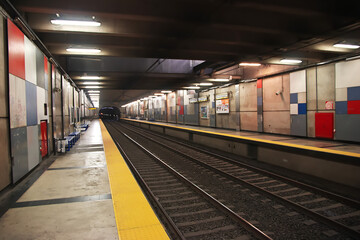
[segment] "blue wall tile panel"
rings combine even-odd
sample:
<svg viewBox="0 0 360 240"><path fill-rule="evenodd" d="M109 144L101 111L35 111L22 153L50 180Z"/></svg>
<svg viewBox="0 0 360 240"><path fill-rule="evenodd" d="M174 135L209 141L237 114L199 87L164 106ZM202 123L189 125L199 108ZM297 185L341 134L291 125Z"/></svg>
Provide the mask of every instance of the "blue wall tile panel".
<svg viewBox="0 0 360 240"><path fill-rule="evenodd" d="M293 93L291 94L290 95L290 102L291 104L295 104L298 103L298 93Z"/></svg>
<svg viewBox="0 0 360 240"><path fill-rule="evenodd" d="M263 98L258 96L257 99L257 105L259 106L263 105Z"/></svg>
<svg viewBox="0 0 360 240"><path fill-rule="evenodd" d="M299 104L298 105L298 114L306 114L307 112L307 107L306 103L301 103Z"/></svg>
<svg viewBox="0 0 360 240"><path fill-rule="evenodd" d="M337 101L335 104L336 115L337 114L347 114L347 101Z"/></svg>
<svg viewBox="0 0 360 240"><path fill-rule="evenodd" d="M13 160L12 173L13 171L13 183L17 182L18 180L28 173L28 155L27 134L27 127L18 127L20 128L16 128L10 129L11 141L12 155L14 159Z"/></svg>
<svg viewBox="0 0 360 240"><path fill-rule="evenodd" d="M335 117L336 129L335 138L338 140L353 141L360 142L360 130L359 126L360 118L360 113L359 115L355 114L340 114L336 114Z"/></svg>
<svg viewBox="0 0 360 240"><path fill-rule="evenodd" d="M45 78L44 61L44 55L37 47L36 49L36 63L37 81L37 86L38 86L45 89Z"/></svg>
<svg viewBox="0 0 360 240"><path fill-rule="evenodd" d="M349 87L347 90L347 95L348 99L346 100L350 101L353 101L360 100L360 87Z"/></svg>
<svg viewBox="0 0 360 240"><path fill-rule="evenodd" d="M306 123L307 116L305 115L291 115L291 135L302 136L307 136L307 121Z"/></svg>
<svg viewBox="0 0 360 240"><path fill-rule="evenodd" d="M27 102L26 106L27 126L30 126L37 125L37 95L36 86L33 84L27 81L26 82L26 102Z"/></svg>

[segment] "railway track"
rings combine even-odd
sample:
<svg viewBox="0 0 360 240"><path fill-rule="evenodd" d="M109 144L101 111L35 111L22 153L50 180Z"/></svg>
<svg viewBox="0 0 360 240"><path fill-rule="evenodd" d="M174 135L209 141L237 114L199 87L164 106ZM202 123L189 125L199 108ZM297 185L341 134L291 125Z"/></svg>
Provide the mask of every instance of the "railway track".
<svg viewBox="0 0 360 240"><path fill-rule="evenodd" d="M158 211L174 239L272 239L240 216L190 181L144 147L139 143L113 125L105 122L105 124L136 178L151 201Z"/></svg>
<svg viewBox="0 0 360 240"><path fill-rule="evenodd" d="M136 128L132 127L126 127L127 130L151 141L152 143L167 149L201 166L217 173L225 178L266 196L279 202L297 211L310 217L316 221L327 225L336 231L354 239L360 239L360 205L357 201L343 197L303 183L247 165L226 157L221 156L193 146L172 139L143 129Z"/></svg>

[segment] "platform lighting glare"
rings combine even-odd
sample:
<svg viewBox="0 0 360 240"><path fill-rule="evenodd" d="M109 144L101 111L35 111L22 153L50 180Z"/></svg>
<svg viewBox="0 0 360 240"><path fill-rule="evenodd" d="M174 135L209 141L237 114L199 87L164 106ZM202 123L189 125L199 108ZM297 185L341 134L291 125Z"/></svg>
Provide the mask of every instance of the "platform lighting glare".
<svg viewBox="0 0 360 240"><path fill-rule="evenodd" d="M217 82L228 82L231 80L229 79L207 79L208 81Z"/></svg>
<svg viewBox="0 0 360 240"><path fill-rule="evenodd" d="M100 86L84 86L84 88L90 88L91 89L100 88Z"/></svg>
<svg viewBox="0 0 360 240"><path fill-rule="evenodd" d="M96 21L86 21L72 20L68 20L55 19L51 20L51 22L53 25L57 25L72 26L84 26L97 27L101 26L101 23Z"/></svg>
<svg viewBox="0 0 360 240"><path fill-rule="evenodd" d="M155 96L163 96L165 94L161 93L154 93Z"/></svg>
<svg viewBox="0 0 360 240"><path fill-rule="evenodd" d="M360 47L359 45L351 44L344 44L338 43L340 44L334 44L333 47L341 48L352 49L358 49Z"/></svg>
<svg viewBox="0 0 360 240"><path fill-rule="evenodd" d="M302 63L302 60L294 59L281 59L280 62L286 64L297 64Z"/></svg>
<svg viewBox="0 0 360 240"><path fill-rule="evenodd" d="M101 94L92 93L90 94L88 95L90 96L99 96Z"/></svg>
<svg viewBox="0 0 360 240"><path fill-rule="evenodd" d="M98 76L82 76L79 78L83 79L94 80L98 80L102 78Z"/></svg>
<svg viewBox="0 0 360 240"><path fill-rule="evenodd" d="M212 86L213 84L214 83L209 83L203 82L205 83L201 83L198 85L203 86Z"/></svg>
<svg viewBox="0 0 360 240"><path fill-rule="evenodd" d="M100 91L98 90L89 90L88 93L100 93Z"/></svg>
<svg viewBox="0 0 360 240"><path fill-rule="evenodd" d="M171 93L173 92L168 90L165 90L161 91L161 93Z"/></svg>
<svg viewBox="0 0 360 240"><path fill-rule="evenodd" d="M74 53L100 53L101 51L100 49L96 49L92 48L88 49L84 48L67 48L66 51Z"/></svg>
<svg viewBox="0 0 360 240"><path fill-rule="evenodd" d="M200 87L198 86L191 86L187 87L183 87L186 89L200 89Z"/></svg>
<svg viewBox="0 0 360 240"><path fill-rule="evenodd" d="M249 63L243 62L245 63L241 63L238 65L243 66L259 66L262 64L258 63Z"/></svg>

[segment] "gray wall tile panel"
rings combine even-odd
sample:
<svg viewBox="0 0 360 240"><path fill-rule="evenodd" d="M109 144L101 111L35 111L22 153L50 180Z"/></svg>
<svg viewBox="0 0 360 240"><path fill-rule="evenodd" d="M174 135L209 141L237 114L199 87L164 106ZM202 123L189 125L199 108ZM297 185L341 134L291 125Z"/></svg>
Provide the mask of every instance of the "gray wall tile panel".
<svg viewBox="0 0 360 240"><path fill-rule="evenodd" d="M9 150L10 150L8 135L9 137L9 127L8 123L9 120L5 118L0 118L0 150L1 154L0 161L0 190L1 190L11 183L11 167L10 154Z"/></svg>
<svg viewBox="0 0 360 240"><path fill-rule="evenodd" d="M336 126L336 132L335 134L336 140L340 140L353 141L360 142L360 129L359 125L360 121L360 114L352 114L344 115L336 114L335 120Z"/></svg>
<svg viewBox="0 0 360 240"><path fill-rule="evenodd" d="M28 172L28 156L27 135L27 131L26 127L21 127L19 128L15 128L10 130L11 138L12 152L13 160L14 162L12 167L13 171L13 180L14 184L16 182Z"/></svg>
<svg viewBox="0 0 360 240"><path fill-rule="evenodd" d="M37 86L38 86L45 89L45 79L44 62L44 56L42 52L37 48L36 49L36 63L37 81Z"/></svg>
<svg viewBox="0 0 360 240"><path fill-rule="evenodd" d="M302 136L306 136L307 134L307 124L306 126L307 117L304 113L303 115L292 115L291 118L291 135Z"/></svg>
<svg viewBox="0 0 360 240"><path fill-rule="evenodd" d="M27 126L30 126L37 125L37 93L36 86L30 82L26 81L26 103L27 101L26 108L27 122Z"/></svg>
<svg viewBox="0 0 360 240"><path fill-rule="evenodd" d="M39 133L40 129L39 125L35 125L37 126L28 126L27 129L27 137L28 157L28 169L29 171L35 167L40 162L41 158L40 152L39 137Z"/></svg>

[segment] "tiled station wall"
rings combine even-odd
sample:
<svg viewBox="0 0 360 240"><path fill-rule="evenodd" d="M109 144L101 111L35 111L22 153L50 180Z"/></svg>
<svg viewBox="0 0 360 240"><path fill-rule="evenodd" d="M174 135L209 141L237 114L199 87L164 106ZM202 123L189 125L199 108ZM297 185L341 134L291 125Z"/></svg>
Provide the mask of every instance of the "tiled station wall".
<svg viewBox="0 0 360 240"><path fill-rule="evenodd" d="M288 73L222 88L213 89L205 92L196 93L192 90L179 90L168 95L166 113L168 122L238 130L242 130L289 135L360 142L360 60L339 62ZM230 105L230 114L216 114L216 94L228 93ZM161 109L163 114L166 101L160 101L164 96L151 99L154 109ZM139 117L135 104L126 108L127 116L134 118ZM191 103L190 98L207 97L208 101L197 103ZM151 113L148 119L158 121L166 121L155 116L153 119ZM206 108L207 114L202 113Z"/></svg>

